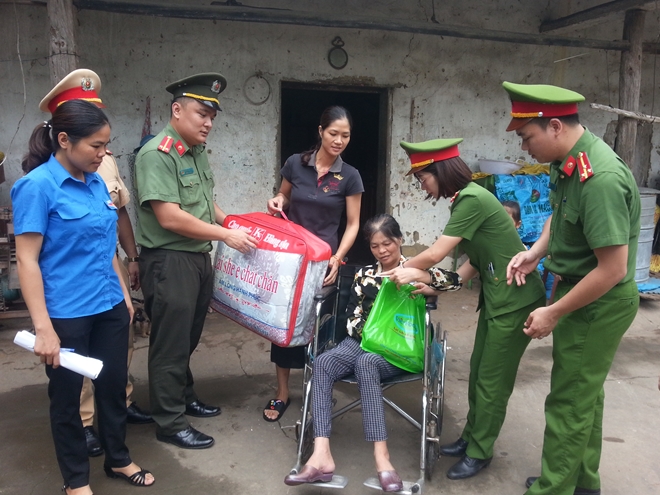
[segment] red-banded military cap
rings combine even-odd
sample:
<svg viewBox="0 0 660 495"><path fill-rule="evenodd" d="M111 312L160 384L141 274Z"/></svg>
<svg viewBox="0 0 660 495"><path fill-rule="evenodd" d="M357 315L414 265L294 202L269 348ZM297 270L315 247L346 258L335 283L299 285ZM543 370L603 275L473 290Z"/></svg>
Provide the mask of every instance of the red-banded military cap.
<svg viewBox="0 0 660 495"><path fill-rule="evenodd" d="M452 138L450 139L435 139L423 142L417 143L400 142L400 146L406 151L410 158L411 162L411 168L406 174L406 176L420 171L433 163L440 162L460 155L458 145L464 140L461 138Z"/></svg>
<svg viewBox="0 0 660 495"><path fill-rule="evenodd" d="M39 107L44 112L54 113L58 106L67 101L78 99L88 101L95 104L100 108L104 108L105 106L99 96L101 85L100 77L94 71L87 69L78 69L73 71L63 78L41 101Z"/></svg>
<svg viewBox="0 0 660 495"><path fill-rule="evenodd" d="M218 95L226 88L227 82L224 76L219 73L203 73L190 76L170 84L166 87L166 91L172 94L174 99L182 96L192 98L207 106L217 110L221 110L219 102Z"/></svg>
<svg viewBox="0 0 660 495"><path fill-rule="evenodd" d="M578 113L578 103L585 100L584 96L576 92L556 86L550 85L516 84L504 81L502 85L511 98L512 106L511 114L512 118L506 130L511 131L516 130L527 124L531 119L541 117L547 118L568 116Z"/></svg>

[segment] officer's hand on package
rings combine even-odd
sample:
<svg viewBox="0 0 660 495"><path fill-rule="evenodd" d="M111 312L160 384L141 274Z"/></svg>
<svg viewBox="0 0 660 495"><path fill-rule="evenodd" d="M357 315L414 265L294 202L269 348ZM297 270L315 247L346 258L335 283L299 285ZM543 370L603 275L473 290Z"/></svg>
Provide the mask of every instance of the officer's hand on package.
<svg viewBox="0 0 660 495"><path fill-rule="evenodd" d="M538 308L531 313L524 325L524 333L532 338L538 339L542 339L551 333L555 327L558 321L558 317L554 313L552 306Z"/></svg>
<svg viewBox="0 0 660 495"><path fill-rule="evenodd" d="M507 284L510 285L515 281L518 286L526 284L526 275L533 272L537 267L539 259L533 252L532 250L521 252L512 257L507 267Z"/></svg>
<svg viewBox="0 0 660 495"><path fill-rule="evenodd" d="M225 244L239 251L244 254L248 253L251 249L255 249L257 247L258 241L254 238L250 236L245 232L240 230L235 230L231 229L233 230L229 230L224 240Z"/></svg>

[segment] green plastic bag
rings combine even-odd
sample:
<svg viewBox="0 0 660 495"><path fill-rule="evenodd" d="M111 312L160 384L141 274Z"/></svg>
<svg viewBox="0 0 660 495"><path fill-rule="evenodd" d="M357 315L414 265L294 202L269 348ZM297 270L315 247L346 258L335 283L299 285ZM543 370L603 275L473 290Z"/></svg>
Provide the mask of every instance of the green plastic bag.
<svg viewBox="0 0 660 495"><path fill-rule="evenodd" d="M390 363L406 371L417 373L423 371L424 361L425 300L422 294L410 295L416 287L407 284L398 289L395 283L386 278L381 286L362 331L361 349L381 355Z"/></svg>

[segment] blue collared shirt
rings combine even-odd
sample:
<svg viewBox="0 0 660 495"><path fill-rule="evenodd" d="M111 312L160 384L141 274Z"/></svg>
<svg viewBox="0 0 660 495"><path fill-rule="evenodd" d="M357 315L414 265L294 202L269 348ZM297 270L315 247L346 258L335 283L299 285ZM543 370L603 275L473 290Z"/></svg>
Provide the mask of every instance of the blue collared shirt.
<svg viewBox="0 0 660 495"><path fill-rule="evenodd" d="M15 234L36 233L43 235L43 242L39 258L39 264L42 274L47 309L51 318L73 318L97 314L111 309L123 300L123 293L112 263L116 248L117 211L100 176L95 173L85 173L85 182L73 178L52 154L49 160L16 182L11 191Z"/></svg>

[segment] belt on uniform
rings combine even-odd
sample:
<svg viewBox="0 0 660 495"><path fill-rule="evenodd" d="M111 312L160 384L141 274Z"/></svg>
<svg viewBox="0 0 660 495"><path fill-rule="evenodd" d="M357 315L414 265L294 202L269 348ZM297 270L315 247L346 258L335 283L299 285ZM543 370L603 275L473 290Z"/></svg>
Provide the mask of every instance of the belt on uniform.
<svg viewBox="0 0 660 495"><path fill-rule="evenodd" d="M558 276L561 278L561 281L565 282L571 285L575 285L579 283L583 278L584 277L568 277L561 275Z"/></svg>

